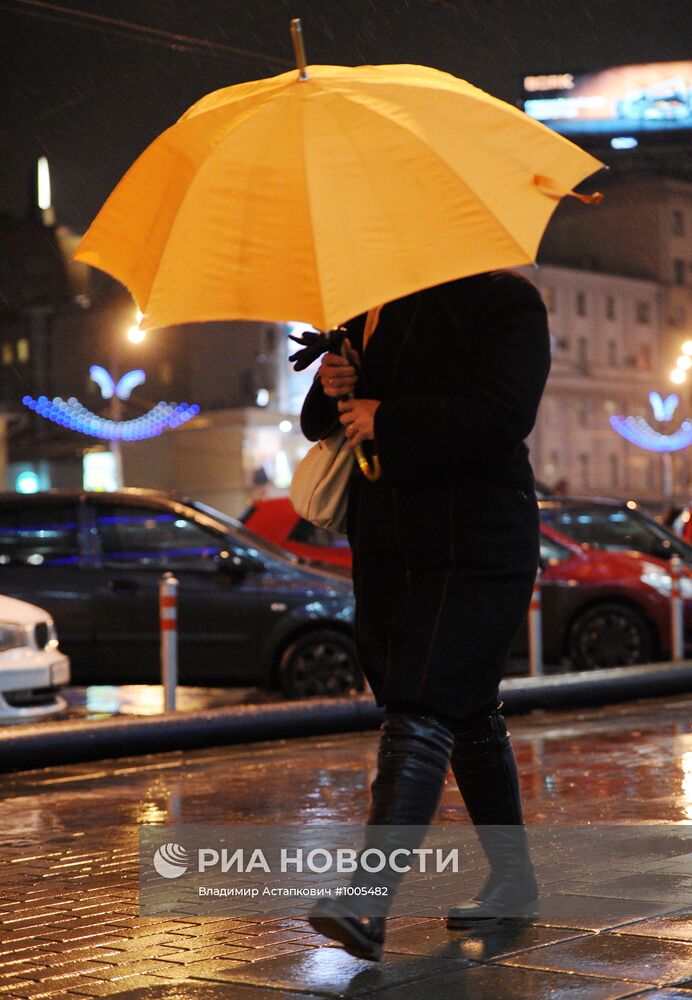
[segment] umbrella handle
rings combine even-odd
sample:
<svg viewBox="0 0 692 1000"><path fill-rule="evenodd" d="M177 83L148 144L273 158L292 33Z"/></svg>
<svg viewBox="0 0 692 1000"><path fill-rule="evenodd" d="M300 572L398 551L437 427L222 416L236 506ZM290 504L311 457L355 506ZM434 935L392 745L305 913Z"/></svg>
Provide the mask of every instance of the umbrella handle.
<svg viewBox="0 0 692 1000"><path fill-rule="evenodd" d="M358 466L365 477L370 481L376 481L380 479L382 475L380 461L377 453L373 454L371 465L361 444L354 447L354 453ZM341 347L341 353L343 357L356 367L355 358L345 337ZM348 398L355 398L353 392L349 392Z"/></svg>

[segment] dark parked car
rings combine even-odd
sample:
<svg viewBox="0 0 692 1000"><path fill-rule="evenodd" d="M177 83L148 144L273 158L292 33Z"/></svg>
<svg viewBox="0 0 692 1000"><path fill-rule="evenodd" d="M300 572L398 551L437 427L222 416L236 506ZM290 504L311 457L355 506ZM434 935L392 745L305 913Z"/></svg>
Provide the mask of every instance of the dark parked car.
<svg viewBox="0 0 692 1000"><path fill-rule="evenodd" d="M253 686L282 689L287 695L340 694L362 689L362 677L356 663L351 636L354 608L351 580L313 565L260 538L233 519L192 500L179 501L155 491L127 490L117 493L58 491L32 495L0 494L0 592L44 606L54 617L64 650L71 658L73 684L157 683L159 679L158 585L161 574L171 570L179 580L179 642L180 682L188 685Z"/></svg>
<svg viewBox="0 0 692 1000"><path fill-rule="evenodd" d="M542 523L553 528L578 543L609 552L632 551L668 561L673 555L677 555L692 568L692 547L679 537L670 529L660 524L642 510L635 501L565 497L544 499L539 502Z"/></svg>

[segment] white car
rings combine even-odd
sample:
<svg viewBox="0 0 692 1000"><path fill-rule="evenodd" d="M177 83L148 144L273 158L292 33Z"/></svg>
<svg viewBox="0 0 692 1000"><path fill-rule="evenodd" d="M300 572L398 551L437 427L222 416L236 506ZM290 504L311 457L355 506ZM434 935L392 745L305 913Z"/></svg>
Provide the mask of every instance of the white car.
<svg viewBox="0 0 692 1000"><path fill-rule="evenodd" d="M65 709L67 703L56 693L59 687L70 682L70 664L68 659L58 648L58 641L53 621L46 611L32 604L9 597L0 595L0 723L33 719Z"/></svg>

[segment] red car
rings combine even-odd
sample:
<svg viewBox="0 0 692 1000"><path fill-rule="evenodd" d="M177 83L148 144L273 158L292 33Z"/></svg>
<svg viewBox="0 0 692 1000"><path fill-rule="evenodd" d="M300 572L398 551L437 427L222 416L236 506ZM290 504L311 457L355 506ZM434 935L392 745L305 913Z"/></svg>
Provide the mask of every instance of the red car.
<svg viewBox="0 0 692 1000"><path fill-rule="evenodd" d="M545 662L554 666L569 665L577 669L638 664L668 658L671 652L670 629L670 597L671 582L668 565L664 560L631 551L604 551L574 541L545 524L541 528L543 641ZM351 554L348 542L299 519L286 497L256 501L241 517L247 526L260 535L298 555L345 569L351 566ZM684 567L681 586L685 604L684 609L686 650L692 653L692 572ZM524 625L515 641L512 652L514 657L524 658L527 654L527 631Z"/></svg>
<svg viewBox="0 0 692 1000"><path fill-rule="evenodd" d="M253 531L262 537L272 541L289 551L299 556L335 567L350 569L352 564L352 553L347 539L317 527L299 517L295 512L288 498L274 498L255 501L252 506L242 514L240 519Z"/></svg>

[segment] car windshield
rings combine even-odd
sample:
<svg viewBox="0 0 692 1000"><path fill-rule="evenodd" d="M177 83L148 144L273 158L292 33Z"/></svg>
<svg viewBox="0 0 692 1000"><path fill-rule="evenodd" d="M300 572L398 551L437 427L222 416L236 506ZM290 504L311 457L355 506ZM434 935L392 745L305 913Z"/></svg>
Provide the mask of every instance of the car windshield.
<svg viewBox="0 0 692 1000"><path fill-rule="evenodd" d="M253 532L237 519L197 500L185 499L184 502L190 507L230 528L242 541L248 547L294 563L303 563L307 561L280 547Z"/></svg>
<svg viewBox="0 0 692 1000"><path fill-rule="evenodd" d="M659 558L667 559L676 554L686 562L692 563L692 548L672 533L652 519L638 511L627 508L593 504L553 504L549 502L541 506L541 520L580 544L584 543L597 548L610 551L636 551Z"/></svg>

